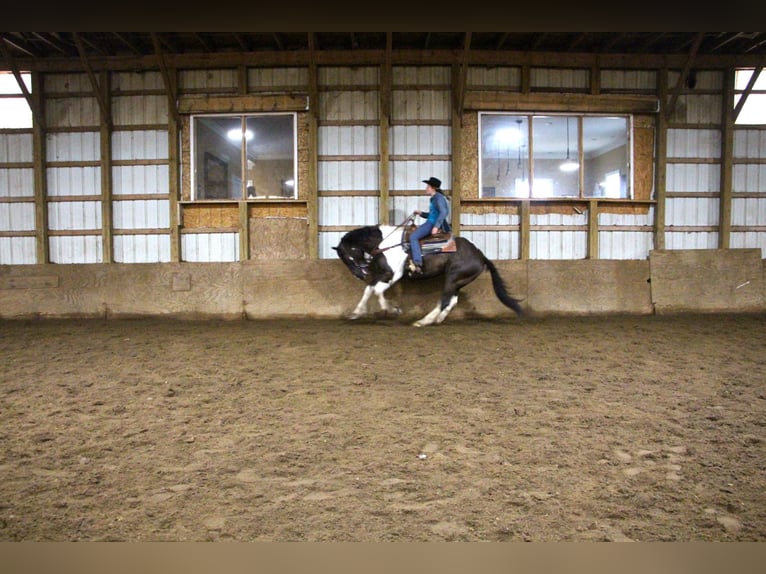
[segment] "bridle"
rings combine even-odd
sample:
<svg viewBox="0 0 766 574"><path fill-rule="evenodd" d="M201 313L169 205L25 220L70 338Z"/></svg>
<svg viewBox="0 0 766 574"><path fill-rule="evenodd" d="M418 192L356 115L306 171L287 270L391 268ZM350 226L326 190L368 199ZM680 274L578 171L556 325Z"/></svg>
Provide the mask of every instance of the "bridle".
<svg viewBox="0 0 766 574"><path fill-rule="evenodd" d="M373 257L390 249L401 246L405 242L402 242L382 248L378 246L380 245L382 243L396 231L397 229L402 228L409 223L413 223L415 215L414 213L408 216L404 221L393 228L393 230L380 241L377 247L376 247L369 253Z"/></svg>

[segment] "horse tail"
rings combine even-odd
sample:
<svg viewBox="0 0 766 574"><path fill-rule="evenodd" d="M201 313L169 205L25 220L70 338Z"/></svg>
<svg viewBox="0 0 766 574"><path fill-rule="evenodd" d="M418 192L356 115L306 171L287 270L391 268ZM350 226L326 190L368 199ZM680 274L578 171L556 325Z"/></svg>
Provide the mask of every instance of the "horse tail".
<svg viewBox="0 0 766 574"><path fill-rule="evenodd" d="M484 262L491 275L493 288L496 295L501 302L508 307L516 312L517 315L522 316L522 309L520 305L520 300L512 297L508 292L504 282L493 262L484 256Z"/></svg>

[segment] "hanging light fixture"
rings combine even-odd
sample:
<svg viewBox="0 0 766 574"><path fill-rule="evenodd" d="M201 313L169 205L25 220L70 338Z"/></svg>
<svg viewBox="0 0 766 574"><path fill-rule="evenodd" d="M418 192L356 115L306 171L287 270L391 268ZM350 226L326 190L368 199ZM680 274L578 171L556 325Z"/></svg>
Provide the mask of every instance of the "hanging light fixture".
<svg viewBox="0 0 766 574"><path fill-rule="evenodd" d="M575 160L570 158L569 131L569 119L567 116L566 120L567 134L567 154L565 160L559 167L561 171L569 172L577 170L579 167L579 162Z"/></svg>

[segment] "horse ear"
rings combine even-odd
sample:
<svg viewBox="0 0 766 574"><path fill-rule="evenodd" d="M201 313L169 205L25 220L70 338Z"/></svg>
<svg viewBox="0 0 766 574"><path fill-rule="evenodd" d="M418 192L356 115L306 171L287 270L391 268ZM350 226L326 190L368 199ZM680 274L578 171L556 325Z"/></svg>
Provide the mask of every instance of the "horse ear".
<svg viewBox="0 0 766 574"><path fill-rule="evenodd" d="M331 247L332 249L337 251L337 246L333 246Z"/></svg>

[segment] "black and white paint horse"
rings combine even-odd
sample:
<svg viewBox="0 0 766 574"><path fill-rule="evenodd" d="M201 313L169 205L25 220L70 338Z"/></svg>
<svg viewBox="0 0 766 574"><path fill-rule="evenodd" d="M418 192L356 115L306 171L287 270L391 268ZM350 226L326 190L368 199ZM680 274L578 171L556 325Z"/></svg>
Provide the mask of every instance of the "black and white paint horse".
<svg viewBox="0 0 766 574"><path fill-rule="evenodd" d="M345 234L334 249L353 275L366 283L362 297L349 318L356 319L367 314L367 303L373 294L377 296L381 309L389 313L400 314L401 310L386 299L385 292L405 275L408 255L404 226L375 225L357 228ZM494 293L502 303L521 316L520 301L509 295L503 280L495 266L473 243L463 237L454 237L454 251L430 253L424 248L423 273L415 279L425 279L443 275L445 278L440 302L427 314L415 322L414 326L424 326L442 323L457 303L459 290L472 282L485 270L490 270Z"/></svg>

